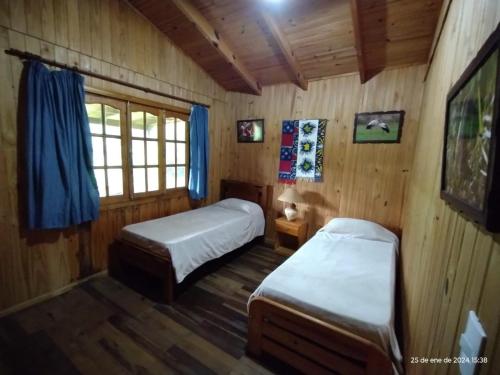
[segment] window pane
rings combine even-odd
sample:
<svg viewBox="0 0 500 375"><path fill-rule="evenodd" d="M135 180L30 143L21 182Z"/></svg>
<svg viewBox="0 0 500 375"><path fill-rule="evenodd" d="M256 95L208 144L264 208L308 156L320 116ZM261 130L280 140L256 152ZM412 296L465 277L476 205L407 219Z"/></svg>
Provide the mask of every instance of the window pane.
<svg viewBox="0 0 500 375"><path fill-rule="evenodd" d="M148 191L155 191L159 189L159 172L158 168L149 168L147 169L148 187Z"/></svg>
<svg viewBox="0 0 500 375"><path fill-rule="evenodd" d="M144 112L132 112L131 116L132 118L132 132L131 130L132 137L139 137L143 138L144 136Z"/></svg>
<svg viewBox="0 0 500 375"><path fill-rule="evenodd" d="M103 142L103 138L101 137L94 137L93 135L92 139L93 159L93 166L104 166L104 157Z"/></svg>
<svg viewBox="0 0 500 375"><path fill-rule="evenodd" d="M105 125L105 131L107 135L120 135L120 110L117 109L113 107L105 105L105 116L106 120Z"/></svg>
<svg viewBox="0 0 500 375"><path fill-rule="evenodd" d="M176 139L180 141L185 141L186 137L185 138L186 126L186 122L180 119L177 119L176 126L177 126L177 130Z"/></svg>
<svg viewBox="0 0 500 375"><path fill-rule="evenodd" d="M158 142L156 141L147 141L147 164L150 165L158 165Z"/></svg>
<svg viewBox="0 0 500 375"><path fill-rule="evenodd" d="M165 155L165 160L166 164L175 164L175 143L173 142L166 142Z"/></svg>
<svg viewBox="0 0 500 375"><path fill-rule="evenodd" d="M103 130L102 129L102 117L101 104L95 103L93 104L86 104L87 115L88 115L90 129L91 133L96 134L102 134Z"/></svg>
<svg viewBox="0 0 500 375"><path fill-rule="evenodd" d="M181 167L177 167L177 187L185 187L185 167L183 166Z"/></svg>
<svg viewBox="0 0 500 375"><path fill-rule="evenodd" d="M149 113L146 113L146 137L149 138L158 138L158 117Z"/></svg>
<svg viewBox="0 0 500 375"><path fill-rule="evenodd" d="M186 154L186 147L185 143L177 143L177 164L185 164Z"/></svg>
<svg viewBox="0 0 500 375"><path fill-rule="evenodd" d="M112 196L123 195L123 179L122 170L120 169L108 169L107 173L108 175L108 184L109 196Z"/></svg>
<svg viewBox="0 0 500 375"><path fill-rule="evenodd" d="M132 161L133 165L143 165L145 164L144 155L144 141L136 140L132 140Z"/></svg>
<svg viewBox="0 0 500 375"><path fill-rule="evenodd" d="M165 121L165 138L168 140L175 140L175 127L174 129L175 123L175 119L173 118L166 118Z"/></svg>
<svg viewBox="0 0 500 375"><path fill-rule="evenodd" d="M167 167L166 170L166 188L175 188L175 167Z"/></svg>
<svg viewBox="0 0 500 375"><path fill-rule="evenodd" d="M134 193L141 193L146 191L145 168L133 168L133 183Z"/></svg>
<svg viewBox="0 0 500 375"><path fill-rule="evenodd" d="M122 166L121 141L120 139L112 138L106 138L106 151L107 165L110 166Z"/></svg>
<svg viewBox="0 0 500 375"><path fill-rule="evenodd" d="M104 169L95 169L94 172L95 175L100 197L106 197L106 188L105 177L105 173Z"/></svg>

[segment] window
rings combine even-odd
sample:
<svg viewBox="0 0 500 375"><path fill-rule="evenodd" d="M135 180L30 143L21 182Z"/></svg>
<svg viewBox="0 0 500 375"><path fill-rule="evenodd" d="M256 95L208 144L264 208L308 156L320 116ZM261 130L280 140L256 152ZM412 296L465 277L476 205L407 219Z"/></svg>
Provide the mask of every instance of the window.
<svg viewBox="0 0 500 375"><path fill-rule="evenodd" d="M133 191L134 194L150 192L158 192L160 189L160 178L159 173L160 169L159 140L159 128L158 123L159 119L158 112L151 113L152 109L136 110L142 108L135 106L131 112L131 139L132 161L132 169Z"/></svg>
<svg viewBox="0 0 500 375"><path fill-rule="evenodd" d="M92 136L93 156L93 165L100 196L103 202L123 201L129 198L138 198L151 195L158 195L170 190L186 188L187 184L188 151L189 147L187 115L156 107L152 107L96 95L86 94L86 106Z"/></svg>
<svg viewBox="0 0 500 375"><path fill-rule="evenodd" d="M124 158L122 146L123 140L123 131L125 108L124 103L107 99L90 96L88 97L86 106L92 138L93 156L93 164L100 197L103 198L123 196L125 192L124 187L124 169L123 162Z"/></svg>
<svg viewBox="0 0 500 375"><path fill-rule="evenodd" d="M187 130L186 121L177 117L165 117L165 150L166 178L165 183L167 189L185 187L187 184L186 162L187 164Z"/></svg>

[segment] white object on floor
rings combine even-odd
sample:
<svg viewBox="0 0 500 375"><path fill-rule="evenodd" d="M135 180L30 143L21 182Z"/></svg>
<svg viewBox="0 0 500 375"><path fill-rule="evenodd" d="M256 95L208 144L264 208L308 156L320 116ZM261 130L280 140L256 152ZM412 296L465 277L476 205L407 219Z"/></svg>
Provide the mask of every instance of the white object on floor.
<svg viewBox="0 0 500 375"><path fill-rule="evenodd" d="M460 350L459 361L460 373L463 375L474 375L476 372L476 366L481 363L481 356L483 352L486 339L486 334L477 316L474 311L470 311L464 332L460 338Z"/></svg>
<svg viewBox="0 0 500 375"><path fill-rule="evenodd" d="M219 257L246 244L255 238L264 234L265 221L263 212L261 207L255 203L239 199L231 198L205 207L157 219L129 225L123 228L120 233L121 238L145 248L158 247L169 253L176 276L176 280L180 283L188 274L206 262Z"/></svg>

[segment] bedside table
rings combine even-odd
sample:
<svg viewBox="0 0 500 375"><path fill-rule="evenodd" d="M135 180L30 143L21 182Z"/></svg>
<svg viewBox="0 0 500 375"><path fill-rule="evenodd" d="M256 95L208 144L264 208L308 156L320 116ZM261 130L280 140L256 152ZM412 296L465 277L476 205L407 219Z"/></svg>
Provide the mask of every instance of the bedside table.
<svg viewBox="0 0 500 375"><path fill-rule="evenodd" d="M303 245L306 240L308 223L302 219L296 219L292 221L288 221L285 217L278 217L275 221L277 236L276 252L282 255L288 256L294 253L299 247Z"/></svg>

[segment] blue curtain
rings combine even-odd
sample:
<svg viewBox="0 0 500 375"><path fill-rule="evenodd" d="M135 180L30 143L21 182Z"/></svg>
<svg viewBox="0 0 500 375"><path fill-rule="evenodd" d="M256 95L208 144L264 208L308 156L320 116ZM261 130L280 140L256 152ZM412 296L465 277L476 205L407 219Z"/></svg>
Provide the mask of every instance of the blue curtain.
<svg viewBox="0 0 500 375"><path fill-rule="evenodd" d="M27 180L27 225L29 229L44 229L63 228L97 219L99 212L99 196L92 166L92 145L84 98L84 78L73 71L50 71L40 62L30 61L26 67L26 96L27 106L25 136L26 141L25 148Z"/></svg>
<svg viewBox="0 0 500 375"><path fill-rule="evenodd" d="M196 105L192 107L190 117L190 159L189 182L189 194L192 199L197 200L203 199L207 197L208 189L208 174L209 152L208 119L208 112L207 107Z"/></svg>

